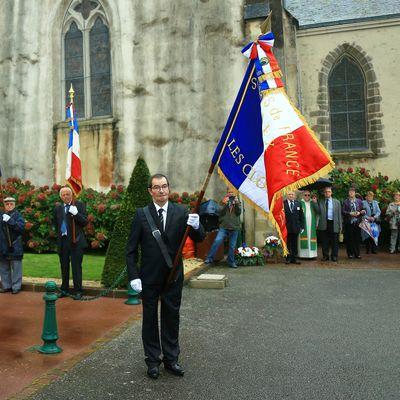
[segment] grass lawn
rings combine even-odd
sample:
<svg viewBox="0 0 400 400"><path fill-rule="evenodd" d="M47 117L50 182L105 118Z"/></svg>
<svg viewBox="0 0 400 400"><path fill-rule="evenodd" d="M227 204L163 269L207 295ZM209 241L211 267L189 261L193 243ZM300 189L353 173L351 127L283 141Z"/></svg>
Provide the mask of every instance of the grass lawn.
<svg viewBox="0 0 400 400"><path fill-rule="evenodd" d="M41 254L25 253L23 260L23 276L26 277L62 278L61 277L59 258L57 254ZM104 255L84 255L82 266L83 280L87 280L100 281L104 263L105 257ZM72 279L72 270L70 273L70 279Z"/></svg>

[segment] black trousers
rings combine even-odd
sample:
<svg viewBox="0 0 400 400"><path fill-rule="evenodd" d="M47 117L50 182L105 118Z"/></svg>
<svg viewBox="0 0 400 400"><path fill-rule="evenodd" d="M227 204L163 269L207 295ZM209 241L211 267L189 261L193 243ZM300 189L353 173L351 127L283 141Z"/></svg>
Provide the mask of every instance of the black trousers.
<svg viewBox="0 0 400 400"><path fill-rule="evenodd" d="M61 250L60 248L59 256L61 268L62 280L61 290L68 292L69 290L69 284L70 264L71 264L73 280L74 290L76 292L82 292L82 268L83 252L83 248L77 248L70 245L70 239L66 236L62 238Z"/></svg>
<svg viewBox="0 0 400 400"><path fill-rule="evenodd" d="M376 245L374 240L370 237L368 237L364 242L366 246L366 249L367 253L372 252L372 253L376 253L378 248L378 246Z"/></svg>
<svg viewBox="0 0 400 400"><path fill-rule="evenodd" d="M327 229L320 232L320 237L322 246L323 258L329 258L329 251L331 247L331 258L338 258L339 238L339 234L334 232L333 225L333 220L327 220Z"/></svg>
<svg viewBox="0 0 400 400"><path fill-rule="evenodd" d="M360 227L356 224L346 223L345 226L345 239L347 255L350 256L360 256L360 249L361 231Z"/></svg>
<svg viewBox="0 0 400 400"><path fill-rule="evenodd" d="M163 355L163 362L171 364L178 361L180 351L179 344L179 321L180 317L179 313L180 309L183 283L183 278L179 278L177 282L172 283L164 289L164 285L149 285L143 284L142 299L143 310L142 333L142 338L145 355L145 361L148 366L157 365L161 364L161 352ZM161 342L160 344L159 322L158 311L159 299L161 308L160 319Z"/></svg>
<svg viewBox="0 0 400 400"><path fill-rule="evenodd" d="M291 262L295 262L297 258L298 254L298 233L288 233L287 238L287 243L289 254L286 258Z"/></svg>

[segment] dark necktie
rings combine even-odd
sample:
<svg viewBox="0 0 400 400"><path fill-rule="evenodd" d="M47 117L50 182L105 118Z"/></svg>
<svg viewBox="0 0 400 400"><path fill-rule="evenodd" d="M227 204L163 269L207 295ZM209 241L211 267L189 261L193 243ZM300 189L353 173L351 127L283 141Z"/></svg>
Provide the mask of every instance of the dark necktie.
<svg viewBox="0 0 400 400"><path fill-rule="evenodd" d="M294 208L294 203L292 200L290 203L290 209L292 213Z"/></svg>
<svg viewBox="0 0 400 400"><path fill-rule="evenodd" d="M164 224L163 211L164 211L161 207L158 211L160 223L161 228L161 232L165 231L164 230Z"/></svg>
<svg viewBox="0 0 400 400"><path fill-rule="evenodd" d="M67 234L67 219L66 217L69 210L69 205L64 205L64 209L63 220L61 226L61 232L62 236L68 235Z"/></svg>
<svg viewBox="0 0 400 400"><path fill-rule="evenodd" d="M329 201L330 200L326 199L326 218L328 221L328 213Z"/></svg>

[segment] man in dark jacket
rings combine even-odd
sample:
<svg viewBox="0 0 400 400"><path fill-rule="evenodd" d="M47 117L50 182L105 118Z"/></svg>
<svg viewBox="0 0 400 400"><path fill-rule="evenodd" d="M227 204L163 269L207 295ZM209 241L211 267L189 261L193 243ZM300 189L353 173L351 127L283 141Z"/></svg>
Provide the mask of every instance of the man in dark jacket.
<svg viewBox="0 0 400 400"><path fill-rule="evenodd" d="M229 238L229 247L227 261L228 265L232 268L237 268L234 257L234 252L239 232L241 228L241 223L240 219L241 211L241 207L240 202L233 192L229 188L226 195L222 201L222 207L219 218L220 226L216 237L205 260L205 264L212 264L216 253L221 244L224 242L225 238Z"/></svg>
<svg viewBox="0 0 400 400"><path fill-rule="evenodd" d="M324 198L319 201L316 196L313 196L311 205L316 213L319 217L317 228L321 239L323 256L323 261L329 261L329 250L331 246L331 260L337 262L338 258L339 240L339 234L342 229L342 214L340 201L332 197L332 188L328 187L324 189Z"/></svg>
<svg viewBox="0 0 400 400"><path fill-rule="evenodd" d="M203 240L205 236L204 230L200 223L198 214L189 214L184 207L168 202L169 192L169 182L163 174L155 174L149 180L148 190L153 200L148 206L137 210L132 222L131 232L127 243L126 258L129 279L132 288L138 292L142 292L143 313L142 328L142 337L148 376L154 379L158 378L162 351L164 368L168 371L178 376L183 376L184 372L182 367L178 363L179 349L179 314L183 282L183 264L181 259L177 268L176 278L167 284L170 271L167 260L159 243L156 238L160 236L165 246L165 252L174 260L188 224L192 227L189 235L193 240L198 242ZM161 345L160 342L158 315L158 304L161 300ZM138 264L139 254L139 247L141 256L140 269ZM158 229L151 230L150 222ZM149 212L150 224L145 212Z"/></svg>
<svg viewBox="0 0 400 400"><path fill-rule="evenodd" d="M87 246L87 242L84 233L83 228L88 222L84 203L77 201L73 201L73 195L72 190L68 187L63 187L60 191L60 196L62 203L56 206L54 212L54 223L57 234L57 238L58 252L60 261L62 278L61 292L60 297L66 296L69 292L69 280L70 262L72 270L75 299L79 300L82 296L82 263L84 250Z"/></svg>
<svg viewBox="0 0 400 400"><path fill-rule="evenodd" d="M296 195L294 191L288 191L286 197L287 197L284 203L284 208L286 220L287 236L287 244L289 253L286 259L286 264L292 263L296 264L300 264L300 261L297 260L298 250L298 238L299 234L303 231L304 227L304 217L301 205L296 199Z"/></svg>
<svg viewBox="0 0 400 400"><path fill-rule="evenodd" d="M346 247L348 258L361 258L360 254L360 250L361 230L359 226L362 218L366 212L363 206L363 203L361 199L356 198L356 191L355 187L351 187L348 192L349 197L343 202L342 211L343 216L344 232Z"/></svg>
<svg viewBox="0 0 400 400"><path fill-rule="evenodd" d="M2 285L0 289L0 293L12 292L12 294L17 294L21 291L22 279L22 265L23 251L22 238L21 236L24 230L25 222L21 215L15 208L15 199L11 197L6 197L4 200L4 205L5 213L0 213L0 273Z"/></svg>

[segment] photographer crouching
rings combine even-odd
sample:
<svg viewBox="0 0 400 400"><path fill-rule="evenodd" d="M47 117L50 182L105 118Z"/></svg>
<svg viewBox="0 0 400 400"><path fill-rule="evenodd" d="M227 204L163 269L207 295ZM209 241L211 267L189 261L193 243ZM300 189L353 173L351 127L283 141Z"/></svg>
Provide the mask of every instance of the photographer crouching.
<svg viewBox="0 0 400 400"><path fill-rule="evenodd" d="M229 188L222 202L223 206L219 216L220 227L216 237L206 258L205 264L213 264L215 255L219 247L227 236L229 239L229 248L227 260L229 267L233 268L237 268L234 257L234 252L239 232L241 228L240 216L241 212L241 205L239 200L235 194Z"/></svg>

